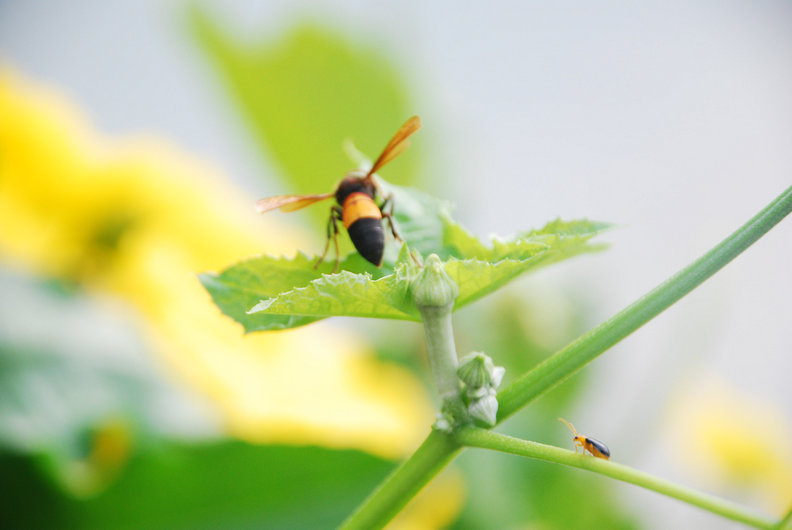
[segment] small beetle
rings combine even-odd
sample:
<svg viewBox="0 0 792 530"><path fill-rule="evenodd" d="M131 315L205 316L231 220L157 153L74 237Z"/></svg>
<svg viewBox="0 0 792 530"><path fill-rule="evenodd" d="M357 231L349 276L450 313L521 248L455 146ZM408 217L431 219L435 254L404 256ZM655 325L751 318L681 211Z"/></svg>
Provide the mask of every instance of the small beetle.
<svg viewBox="0 0 792 530"><path fill-rule="evenodd" d="M610 457L610 451L605 444L595 439L580 435L577 432L573 425L564 419L559 417L558 420L564 423L571 430L574 435L573 441L574 440L576 452L578 447L582 448L584 455L587 450L592 456L608 460Z"/></svg>

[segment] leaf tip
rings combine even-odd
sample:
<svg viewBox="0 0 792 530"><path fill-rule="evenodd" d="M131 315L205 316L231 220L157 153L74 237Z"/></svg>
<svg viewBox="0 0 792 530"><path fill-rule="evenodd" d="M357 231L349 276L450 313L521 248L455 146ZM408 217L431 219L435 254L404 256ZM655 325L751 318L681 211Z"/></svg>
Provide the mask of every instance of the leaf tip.
<svg viewBox="0 0 792 530"><path fill-rule="evenodd" d="M261 300L254 306L250 310L246 311L246 314L253 314L267 310L272 304L275 298L270 298L272 299Z"/></svg>

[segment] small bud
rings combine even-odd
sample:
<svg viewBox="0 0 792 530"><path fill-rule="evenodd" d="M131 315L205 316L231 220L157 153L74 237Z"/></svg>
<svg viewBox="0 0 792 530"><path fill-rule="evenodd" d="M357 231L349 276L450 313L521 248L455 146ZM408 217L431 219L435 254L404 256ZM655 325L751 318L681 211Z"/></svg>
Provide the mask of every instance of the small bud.
<svg viewBox="0 0 792 530"><path fill-rule="evenodd" d="M482 387L497 388L502 380L505 370L503 367L495 366L490 357L483 353L479 352L473 352L462 359L461 364L457 371L458 377L471 389L477 389Z"/></svg>
<svg viewBox="0 0 792 530"><path fill-rule="evenodd" d="M433 426L434 429L447 433L451 433L453 429L453 424L450 418L445 415L441 413L437 413L436 420Z"/></svg>
<svg viewBox="0 0 792 530"><path fill-rule="evenodd" d="M467 421L468 413L462 401L457 398L454 399L444 400L441 410L438 414L433 428L439 430L450 433L462 422Z"/></svg>
<svg viewBox="0 0 792 530"><path fill-rule="evenodd" d="M492 392L492 388L486 385L481 387L476 388L470 387L466 387L465 394L469 400L473 400L481 398Z"/></svg>
<svg viewBox="0 0 792 530"><path fill-rule="evenodd" d="M483 423L488 427L492 427L496 424L497 418L498 402L494 390L489 390L491 391L484 396L471 402L468 408L469 413L471 417Z"/></svg>
<svg viewBox="0 0 792 530"><path fill-rule="evenodd" d="M458 377L468 386L474 388L479 388L489 384L491 378L490 371L493 366L491 359L481 352L473 352L461 360L461 364L457 371Z"/></svg>
<svg viewBox="0 0 792 530"><path fill-rule="evenodd" d="M432 254L427 259L419 274L413 281L410 288L413 300L418 307L450 307L458 295L459 291L457 284L451 279L445 271L442 262L436 254Z"/></svg>
<svg viewBox="0 0 792 530"><path fill-rule="evenodd" d="M491 372L491 382L492 388L498 388L505 374L505 368L501 366L494 366Z"/></svg>

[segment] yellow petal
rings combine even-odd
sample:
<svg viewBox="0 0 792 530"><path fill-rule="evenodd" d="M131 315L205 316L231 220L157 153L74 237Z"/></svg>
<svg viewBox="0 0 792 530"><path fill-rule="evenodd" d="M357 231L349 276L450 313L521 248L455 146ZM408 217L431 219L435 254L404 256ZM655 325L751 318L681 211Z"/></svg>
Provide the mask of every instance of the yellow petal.
<svg viewBox="0 0 792 530"><path fill-rule="evenodd" d="M678 392L671 410L672 425L671 430L674 434L675 454L687 469L706 480L713 489L722 491L738 488L757 497L765 509L777 513L787 509L792 495L792 459L786 442L792 438L792 426L782 411L776 404L739 390L737 386L715 377L705 381L699 381L691 388Z"/></svg>
<svg viewBox="0 0 792 530"><path fill-rule="evenodd" d="M59 278L121 299L139 314L140 324L169 372L215 401L231 432L248 440L358 448L387 457L402 456L425 435L432 418L429 401L419 382L402 368L375 360L364 343L350 332L322 324L289 331L243 335L240 325L221 315L195 277L198 271L217 269L251 254L293 252L303 239L280 223L278 216L258 217L253 207L256 197L242 197L221 177L202 162L156 139L105 140L92 130L78 110L55 93L18 77L7 69L0 69L0 256L0 260L44 276Z"/></svg>

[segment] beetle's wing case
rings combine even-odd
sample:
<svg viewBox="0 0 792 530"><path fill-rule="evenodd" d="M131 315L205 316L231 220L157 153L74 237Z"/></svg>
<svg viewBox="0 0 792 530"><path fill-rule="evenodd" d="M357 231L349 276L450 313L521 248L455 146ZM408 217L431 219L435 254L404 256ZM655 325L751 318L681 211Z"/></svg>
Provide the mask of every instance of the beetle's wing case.
<svg viewBox="0 0 792 530"><path fill-rule="evenodd" d="M602 458L609 459L611 454L609 448L603 443L597 440L592 438L586 437L586 443L590 450L594 455ZM591 451L592 447L595 451Z"/></svg>

